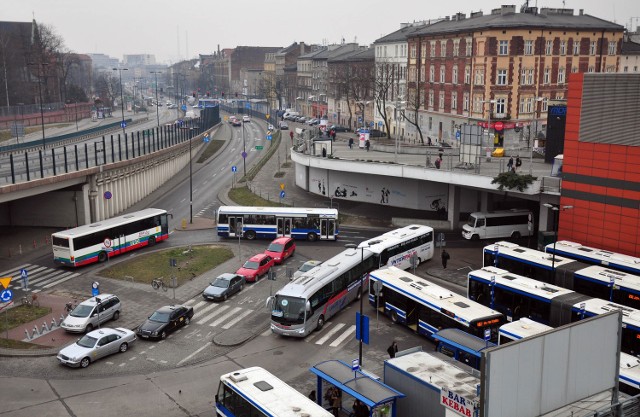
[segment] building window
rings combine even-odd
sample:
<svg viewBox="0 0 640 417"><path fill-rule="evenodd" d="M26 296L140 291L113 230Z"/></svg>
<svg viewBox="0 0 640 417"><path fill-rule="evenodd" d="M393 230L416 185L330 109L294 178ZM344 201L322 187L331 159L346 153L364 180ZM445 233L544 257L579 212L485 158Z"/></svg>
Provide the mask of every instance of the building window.
<svg viewBox="0 0 640 417"><path fill-rule="evenodd" d="M588 73L593 73L595 70L594 66L589 66L588 69Z"/></svg>
<svg viewBox="0 0 640 417"><path fill-rule="evenodd" d="M469 38L467 39L466 40L466 56L471 56L472 52L472 40L473 39Z"/></svg>
<svg viewBox="0 0 640 417"><path fill-rule="evenodd" d="M420 69L420 82L425 82L425 74L426 70L424 66L421 66Z"/></svg>
<svg viewBox="0 0 640 417"><path fill-rule="evenodd" d="M560 55L566 55L566 40L561 40L560 45Z"/></svg>
<svg viewBox="0 0 640 417"><path fill-rule="evenodd" d="M544 69L544 75L543 84L549 84L550 82L550 73L551 69L548 67Z"/></svg>
<svg viewBox="0 0 640 417"><path fill-rule="evenodd" d="M469 97L468 93L464 93L463 100L463 109L464 111L468 111L469 109Z"/></svg>
<svg viewBox="0 0 640 417"><path fill-rule="evenodd" d="M440 83L445 83L445 69L444 65L441 65L440 68Z"/></svg>
<svg viewBox="0 0 640 417"><path fill-rule="evenodd" d="M442 40L444 41L440 41L441 57L446 57L446 40Z"/></svg>
<svg viewBox="0 0 640 417"><path fill-rule="evenodd" d="M527 55L533 55L533 40L525 40L524 50L524 54Z"/></svg>
<svg viewBox="0 0 640 417"><path fill-rule="evenodd" d="M596 53L596 41L591 41L590 43L589 54L591 55L595 55Z"/></svg>
<svg viewBox="0 0 640 417"><path fill-rule="evenodd" d="M475 74L475 84L478 85L484 85L484 69L476 69Z"/></svg>
<svg viewBox="0 0 640 417"><path fill-rule="evenodd" d="M430 108L433 108L434 104L434 93L433 91L429 91L429 96L428 101L429 99L429 104L428 104Z"/></svg>
<svg viewBox="0 0 640 417"><path fill-rule="evenodd" d="M572 73L577 73L578 71L578 67L572 67Z"/></svg>
<svg viewBox="0 0 640 417"><path fill-rule="evenodd" d="M547 40L546 43L545 54L548 55L552 55L553 40Z"/></svg>
<svg viewBox="0 0 640 417"><path fill-rule="evenodd" d="M565 82L565 69L564 67L560 67L558 70L558 78L557 83L560 84L564 84Z"/></svg>
<svg viewBox="0 0 640 417"><path fill-rule="evenodd" d="M431 131L433 127L433 121L431 115L428 120L428 127L429 131Z"/></svg>
<svg viewBox="0 0 640 417"><path fill-rule="evenodd" d="M470 66L465 66L464 83L466 84L470 84L471 70Z"/></svg>
<svg viewBox="0 0 640 417"><path fill-rule="evenodd" d="M533 113L534 109L534 101L533 97L522 97L520 100L519 112L522 114L528 114Z"/></svg>
<svg viewBox="0 0 640 417"><path fill-rule="evenodd" d="M422 44L421 47L421 58L424 59L425 59L427 55L426 52L426 44Z"/></svg>
<svg viewBox="0 0 640 417"><path fill-rule="evenodd" d="M458 82L458 69L457 65L454 65L452 69L452 82L453 84L457 84Z"/></svg>
<svg viewBox="0 0 640 417"><path fill-rule="evenodd" d="M520 84L522 85L526 85L526 79L527 69L524 69L524 67L521 71Z"/></svg>
<svg viewBox="0 0 640 417"><path fill-rule="evenodd" d="M573 43L573 54L575 55L579 55L580 53L580 41L576 39Z"/></svg>
<svg viewBox="0 0 640 417"><path fill-rule="evenodd" d="M607 73L611 73L615 72L615 66L608 66L606 67L606 71Z"/></svg>
<svg viewBox="0 0 640 417"><path fill-rule="evenodd" d="M527 84L529 85L533 85L534 83L534 68L533 70L532 68L528 70L527 77Z"/></svg>
<svg viewBox="0 0 640 417"><path fill-rule="evenodd" d="M458 95L457 97L457 92L453 91L451 97L451 106L452 110L456 110L457 108L457 101Z"/></svg>
<svg viewBox="0 0 640 417"><path fill-rule="evenodd" d="M431 65L430 68L430 72L429 81L431 82L435 82L435 70L434 65Z"/></svg>
<svg viewBox="0 0 640 417"><path fill-rule="evenodd" d="M496 116L500 117L504 117L506 108L505 101L507 101L503 98L497 98L496 101L495 106L495 110Z"/></svg>
<svg viewBox="0 0 640 417"><path fill-rule="evenodd" d="M438 109L444 110L444 92L440 92L439 94L439 98Z"/></svg>
<svg viewBox="0 0 640 417"><path fill-rule="evenodd" d="M615 55L616 53L616 42L614 41L609 41L608 44L608 54L611 55Z"/></svg>
<svg viewBox="0 0 640 417"><path fill-rule="evenodd" d="M410 50L410 57L412 58L416 58L417 49L415 44L412 44Z"/></svg>
<svg viewBox="0 0 640 417"><path fill-rule="evenodd" d="M498 54L501 55L508 55L509 51L508 44L508 40L500 40L499 43L499 47Z"/></svg>
<svg viewBox="0 0 640 417"><path fill-rule="evenodd" d="M458 56L459 54L459 45L460 41L459 39L455 39L454 41L453 56Z"/></svg>
<svg viewBox="0 0 640 417"><path fill-rule="evenodd" d="M430 57L435 57L436 42L435 41L431 41L430 44Z"/></svg>
<svg viewBox="0 0 640 417"><path fill-rule="evenodd" d="M480 95L474 95L473 102L473 112L476 113L482 113L483 109L482 104L482 96Z"/></svg>
<svg viewBox="0 0 640 417"><path fill-rule="evenodd" d="M496 84L499 85L506 85L507 83L507 70L503 69L497 71L497 77Z"/></svg>
<svg viewBox="0 0 640 417"><path fill-rule="evenodd" d="M414 67L410 67L409 70L409 81L411 82L415 82L416 80L416 68Z"/></svg>
<svg viewBox="0 0 640 417"><path fill-rule="evenodd" d="M638 72L638 66L634 66L634 67L633 71L636 72Z"/></svg>

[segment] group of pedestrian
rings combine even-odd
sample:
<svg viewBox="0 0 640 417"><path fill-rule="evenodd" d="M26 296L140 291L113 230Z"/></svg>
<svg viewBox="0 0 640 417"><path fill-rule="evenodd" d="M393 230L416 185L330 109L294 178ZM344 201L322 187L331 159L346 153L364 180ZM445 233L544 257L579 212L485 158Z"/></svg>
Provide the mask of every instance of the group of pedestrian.
<svg viewBox="0 0 640 417"><path fill-rule="evenodd" d="M331 411L335 417L339 417L339 414L342 407L342 391L335 387L329 387L324 395L324 399L328 401L330 407L329 407Z"/></svg>
<svg viewBox="0 0 640 417"><path fill-rule="evenodd" d="M369 410L367 406L361 401L357 398L354 402L352 407L353 411L351 415L351 417L365 417L369 416Z"/></svg>
<svg viewBox="0 0 640 417"><path fill-rule="evenodd" d="M517 172L517 171L522 165L522 161L519 157L519 155L516 155L515 164L514 166L514 161L513 156L511 156L507 164L508 171L511 172Z"/></svg>

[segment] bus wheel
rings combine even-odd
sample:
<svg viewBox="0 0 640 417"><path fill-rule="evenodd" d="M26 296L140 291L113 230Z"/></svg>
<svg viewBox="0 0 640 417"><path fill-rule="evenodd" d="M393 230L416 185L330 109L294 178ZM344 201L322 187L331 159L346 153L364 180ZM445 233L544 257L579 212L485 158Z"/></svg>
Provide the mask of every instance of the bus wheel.
<svg viewBox="0 0 640 417"><path fill-rule="evenodd" d="M255 231L251 230L245 232L244 237L248 240L253 240L256 238L256 234Z"/></svg>
<svg viewBox="0 0 640 417"><path fill-rule="evenodd" d="M396 311L394 309L391 313L391 319L393 323L398 323L398 316Z"/></svg>
<svg viewBox="0 0 640 417"><path fill-rule="evenodd" d="M324 316L322 315L320 315L318 319L317 324L316 330L319 331L323 328L324 324Z"/></svg>
<svg viewBox="0 0 640 417"><path fill-rule="evenodd" d="M148 240L148 246L154 246L156 243L155 237L150 237Z"/></svg>
<svg viewBox="0 0 640 417"><path fill-rule="evenodd" d="M515 231L512 235L512 238L517 239L521 237L521 234L520 233L516 231L516 233Z"/></svg>
<svg viewBox="0 0 640 417"><path fill-rule="evenodd" d="M316 241L318 237L317 236L315 233L309 233L307 236L307 240L311 242Z"/></svg>
<svg viewBox="0 0 640 417"><path fill-rule="evenodd" d="M105 262L108 258L107 253L103 251L104 252L100 252L98 256L98 262L103 263L101 262Z"/></svg>

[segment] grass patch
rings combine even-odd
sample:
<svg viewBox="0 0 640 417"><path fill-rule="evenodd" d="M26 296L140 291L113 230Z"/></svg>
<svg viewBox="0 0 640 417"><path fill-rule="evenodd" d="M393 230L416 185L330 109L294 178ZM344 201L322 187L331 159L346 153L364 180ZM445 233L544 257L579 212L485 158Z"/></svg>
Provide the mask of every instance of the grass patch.
<svg viewBox="0 0 640 417"><path fill-rule="evenodd" d="M9 309L5 312L3 311L0 316L0 334L8 329L11 329L32 321L38 319L47 315L51 312L51 308L47 307L39 307L23 305L20 305Z"/></svg>
<svg viewBox="0 0 640 417"><path fill-rule="evenodd" d="M279 171L275 173L274 177L277 178L281 178L285 176L285 172L281 171Z"/></svg>
<svg viewBox="0 0 640 417"><path fill-rule="evenodd" d="M219 149L221 149L225 142L226 141L220 140L214 140L209 142L209 143L204 150L197 161L197 163L203 163L212 156L217 153Z"/></svg>
<svg viewBox="0 0 640 417"><path fill-rule="evenodd" d="M170 278L175 275L177 279L178 286L234 257L231 250L217 246L194 246L189 253L186 247L173 248L136 257L103 270L98 274L104 277L116 279L122 279L126 276L134 277L134 282L150 284L153 279L163 277L166 285L170 287ZM175 259L178 267L170 267L169 259Z"/></svg>
<svg viewBox="0 0 640 417"><path fill-rule="evenodd" d="M2 338L4 339L0 339L0 348L14 349L27 350L31 350L46 349L50 348L49 346L39 345L27 342L20 341L18 340L6 339Z"/></svg>
<svg viewBox="0 0 640 417"><path fill-rule="evenodd" d="M292 163L290 162L286 162L281 165L282 168L290 168L292 167Z"/></svg>
<svg viewBox="0 0 640 417"><path fill-rule="evenodd" d="M241 187L233 188L228 192L228 197L238 205L243 206L257 206L280 207L284 205L275 202L264 199L253 193L245 186Z"/></svg>
<svg viewBox="0 0 640 417"><path fill-rule="evenodd" d="M11 130L0 130L0 143L10 140L15 137L15 136L11 134ZM41 130L40 126L36 127L25 127L24 131L25 135Z"/></svg>

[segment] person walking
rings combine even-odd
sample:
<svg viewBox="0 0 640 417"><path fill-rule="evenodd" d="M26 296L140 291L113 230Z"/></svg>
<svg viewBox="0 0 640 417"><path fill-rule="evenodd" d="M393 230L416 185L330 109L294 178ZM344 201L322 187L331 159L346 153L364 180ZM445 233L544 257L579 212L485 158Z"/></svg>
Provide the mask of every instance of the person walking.
<svg viewBox="0 0 640 417"><path fill-rule="evenodd" d="M515 169L516 171L519 170L522 165L522 161L517 154L515 164Z"/></svg>
<svg viewBox="0 0 640 417"><path fill-rule="evenodd" d="M289 134L292 144L293 143L294 133L293 131L290 131Z"/></svg>
<svg viewBox="0 0 640 417"><path fill-rule="evenodd" d="M354 142L353 138L349 138L348 145L350 150L351 148L352 150L352 147L354 143Z"/></svg>
<svg viewBox="0 0 640 417"><path fill-rule="evenodd" d="M395 358L396 354L398 351L397 341L396 343L395 339L389 347L388 347L387 351L390 357L391 358Z"/></svg>
<svg viewBox="0 0 640 417"><path fill-rule="evenodd" d="M446 269L448 260L450 259L450 256L448 252L444 249L443 250L441 256L442 261L443 269Z"/></svg>
<svg viewBox="0 0 640 417"><path fill-rule="evenodd" d="M370 142L369 140L365 140L365 147L367 152L369 151L370 147Z"/></svg>
<svg viewBox="0 0 640 417"><path fill-rule="evenodd" d="M513 156L511 156L507 164L507 167L509 172L513 170L512 169L514 164Z"/></svg>

